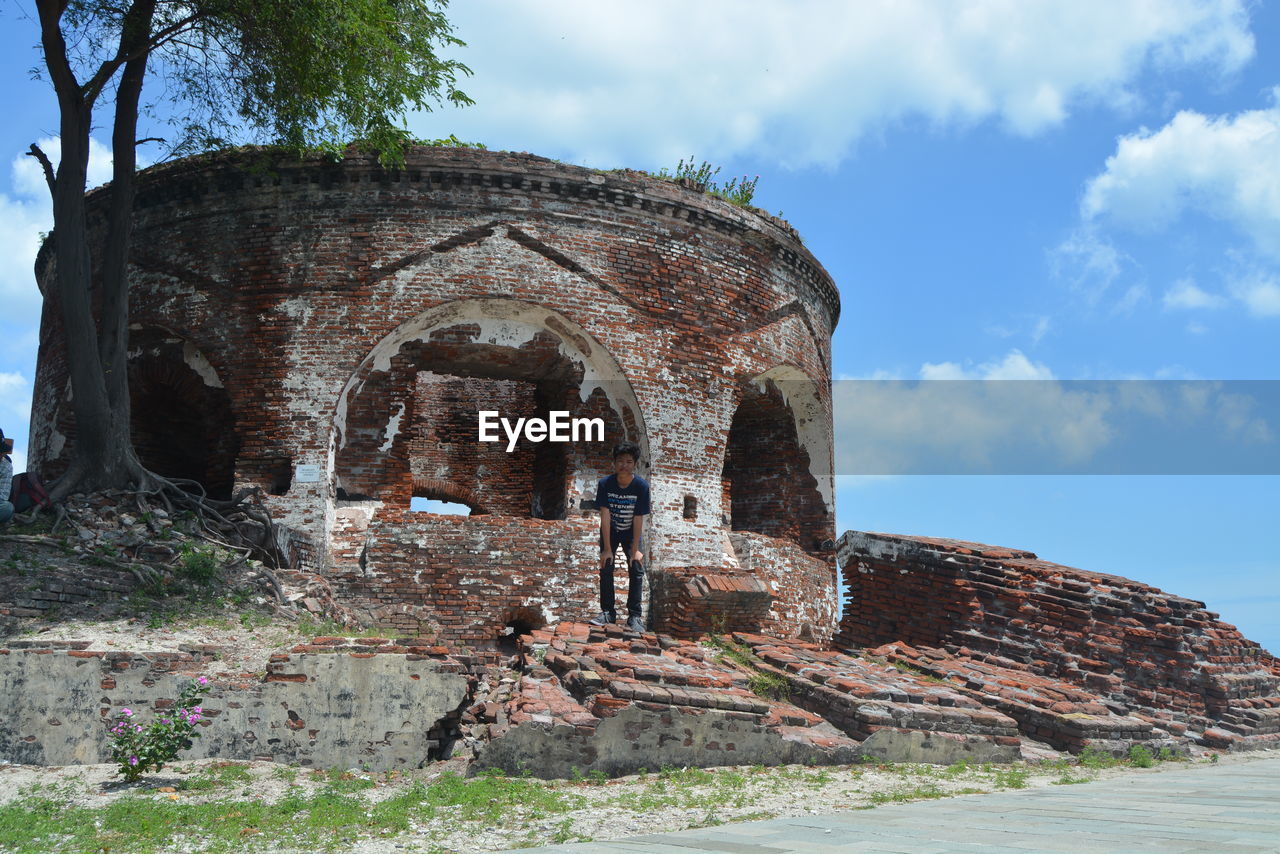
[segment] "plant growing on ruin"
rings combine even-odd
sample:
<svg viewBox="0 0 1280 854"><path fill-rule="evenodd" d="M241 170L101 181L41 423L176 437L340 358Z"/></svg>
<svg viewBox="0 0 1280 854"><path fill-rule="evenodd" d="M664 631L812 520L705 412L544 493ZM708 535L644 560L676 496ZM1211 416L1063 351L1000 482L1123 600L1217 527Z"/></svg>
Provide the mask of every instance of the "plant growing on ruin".
<svg viewBox="0 0 1280 854"><path fill-rule="evenodd" d="M192 747L193 739L201 737L195 726L205 717L200 702L208 678L200 677L190 681L182 690L174 706L168 709L157 711L154 720L147 724L141 723L134 712L126 707L116 713L108 730L111 760L119 765L119 772L128 782L135 782L150 770L159 771L167 764L175 760L181 751Z"/></svg>
<svg viewBox="0 0 1280 854"><path fill-rule="evenodd" d="M378 152L384 163L395 164L410 136L401 126L408 109L426 110L442 102L464 105L472 102L454 83L469 70L457 60L441 58L436 52L459 45L443 12L445 0L142 0L35 0L43 65L59 106L59 163L34 143L28 152L40 162L53 202L51 304L62 312L77 431L71 465L51 490L55 501L77 490L135 486L149 490L182 486L145 470L131 442L127 360L129 329L128 270L138 146L166 140L139 138L139 116L166 115L176 132L164 156L224 147L241 139L278 142L295 149L340 150L353 137ZM97 247L92 247L85 200L92 129L95 123L112 127L112 175L106 221ZM110 113L105 123L94 110Z"/></svg>
<svg viewBox="0 0 1280 854"><path fill-rule="evenodd" d="M759 179L758 175L750 179L744 175L741 179L735 178L722 185L715 182L715 177L721 171L720 167L713 167L707 160L696 166L692 155L687 163L682 158L674 172L662 167L655 177L675 182L686 181L700 191L716 196L739 206L748 206L752 201Z"/></svg>
<svg viewBox="0 0 1280 854"><path fill-rule="evenodd" d="M1149 749L1142 745L1135 744L1130 747L1128 754L1128 758L1130 763L1133 767L1144 768L1154 767L1157 763L1157 756Z"/></svg>
<svg viewBox="0 0 1280 854"><path fill-rule="evenodd" d="M181 575L193 581L203 584L210 582L216 577L219 567L217 555L208 549L184 544L180 551L179 571Z"/></svg>

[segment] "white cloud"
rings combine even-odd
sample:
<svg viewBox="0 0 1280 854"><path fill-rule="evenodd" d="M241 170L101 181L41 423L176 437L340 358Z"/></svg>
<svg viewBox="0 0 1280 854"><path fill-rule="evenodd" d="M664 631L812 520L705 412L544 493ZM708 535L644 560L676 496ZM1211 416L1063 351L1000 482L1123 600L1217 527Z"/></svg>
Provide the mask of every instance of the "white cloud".
<svg viewBox="0 0 1280 854"><path fill-rule="evenodd" d="M1222 297L1203 290L1190 278L1179 279L1164 295L1163 304L1166 309L1210 309L1219 308L1226 304L1226 300Z"/></svg>
<svg viewBox="0 0 1280 854"><path fill-rule="evenodd" d="M1253 56L1254 45L1243 0L1131 0L1049 4L994 0L960 3L932 0L767 2L763 0L657 0L641 5L574 0L551 3L530 0L477 1L450 8L450 16L469 47L456 54L477 71L464 87L478 106L415 119L418 132L438 137L450 131L497 146L534 148L598 165L671 163L691 153L714 160L749 151L795 164L838 162L858 139L904 119L949 126L996 121L1015 134L1033 134L1063 122L1080 103L1125 107L1138 100L1133 85L1144 68L1207 68L1211 73L1232 74Z"/></svg>
<svg viewBox="0 0 1280 854"><path fill-rule="evenodd" d="M11 162L11 194L0 193L0 296L4 299L9 320L25 320L32 325L38 323L38 313L42 298L34 280L33 268L42 233L52 229L51 201L42 169L34 157L18 153ZM111 155L108 148L95 140L90 139L89 186L95 186L109 180L111 172ZM59 162L60 146L58 138L43 138L37 143L55 165Z"/></svg>
<svg viewBox="0 0 1280 854"><path fill-rule="evenodd" d="M1134 267L1133 260L1092 227L1084 227L1076 230L1048 253L1049 263L1054 276L1068 283L1071 289L1090 305L1098 305L1125 269Z"/></svg>
<svg viewBox="0 0 1280 854"><path fill-rule="evenodd" d="M1033 473L1159 473L1236 471L1239 447L1248 445L1262 454L1259 470L1272 470L1276 460L1275 395L1267 384L1196 381L1139 380L1067 382L1054 379L1051 371L1013 350L1002 359L970 368L951 362L923 365L920 382L894 380L837 382L832 390L837 471L844 474ZM1186 373L1175 366L1162 371L1167 377Z"/></svg>
<svg viewBox="0 0 1280 854"><path fill-rule="evenodd" d="M31 383L19 372L0 372L0 429L4 430L5 436L15 440L15 450L12 455L14 471L24 471L26 462L25 438L30 420L30 404L32 393Z"/></svg>
<svg viewBox="0 0 1280 854"><path fill-rule="evenodd" d="M16 199L0 193L0 294L6 306L6 314L37 315L42 298L36 285L33 273L34 262L39 246L41 232L49 230L51 218L48 204Z"/></svg>
<svg viewBox="0 0 1280 854"><path fill-rule="evenodd" d="M924 363L920 370L920 379L925 380L1052 380L1053 375L1050 369L1043 364L1031 362L1020 350L1013 349L1002 360L983 363L974 368L966 368L955 362L933 363Z"/></svg>
<svg viewBox="0 0 1280 854"><path fill-rule="evenodd" d="M1271 317L1280 316L1280 283L1275 275L1255 270L1235 280L1230 286L1232 296L1244 304L1250 313L1259 316Z"/></svg>
<svg viewBox="0 0 1280 854"><path fill-rule="evenodd" d="M1051 327L1051 318L1047 316L1040 316L1037 319L1031 334L1032 344L1038 344L1045 336L1049 331Z"/></svg>
<svg viewBox="0 0 1280 854"><path fill-rule="evenodd" d="M1024 454L1068 465L1083 462L1112 439L1112 430L1106 419L1113 402L1104 394L1073 390L1054 380L1050 367L1032 361L1016 348L1001 358L973 366L952 362L926 363L919 369L920 383L893 381L836 383L835 390L837 471L893 474L912 470L923 460L975 471L1005 458L1010 448L1020 448Z"/></svg>
<svg viewBox="0 0 1280 854"><path fill-rule="evenodd" d="M1130 314L1141 304L1149 300L1149 293L1147 287L1142 284L1134 284L1129 287L1113 308L1113 314Z"/></svg>
<svg viewBox="0 0 1280 854"><path fill-rule="evenodd" d="M1144 129L1119 139L1115 154L1107 159L1104 171L1088 183L1081 204L1082 217L1089 222L1107 221L1133 231L1154 232L1168 227L1190 210L1227 222L1248 236L1260 252L1280 259L1280 87L1272 92L1276 102L1271 108L1243 112L1235 116L1210 117L1193 111L1179 112L1167 125L1155 132Z"/></svg>

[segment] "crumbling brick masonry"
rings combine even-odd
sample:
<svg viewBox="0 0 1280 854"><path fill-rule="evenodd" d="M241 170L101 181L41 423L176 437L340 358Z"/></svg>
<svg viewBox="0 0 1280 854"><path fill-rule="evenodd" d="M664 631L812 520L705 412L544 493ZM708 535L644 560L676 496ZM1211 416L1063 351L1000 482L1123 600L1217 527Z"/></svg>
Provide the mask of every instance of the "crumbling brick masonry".
<svg viewBox="0 0 1280 854"><path fill-rule="evenodd" d="M523 154L424 148L410 151L403 169L385 171L369 156L298 161L277 152L254 150L192 158L141 173L130 274L134 435L143 462L160 473L200 480L214 496L260 486L301 568L328 576L337 600L398 633L434 632L446 641L488 645L507 634L586 615L596 606L594 481L609 470L610 447L622 438L639 442L654 491L648 542L655 618L689 634L719 619L740 628L827 641L836 620L829 344L840 306L832 280L784 222L679 185L631 172L602 173ZM31 465L49 479L64 471L75 438L58 304L45 301L32 421ZM478 443L480 410L496 411L511 421L559 412L604 423L603 441ZM467 505L470 517L423 514L409 507L414 497ZM90 228L99 232L107 196L99 190L89 196ZM42 283L54 273L48 246L36 265ZM720 578L709 591L685 583L694 577Z"/></svg>

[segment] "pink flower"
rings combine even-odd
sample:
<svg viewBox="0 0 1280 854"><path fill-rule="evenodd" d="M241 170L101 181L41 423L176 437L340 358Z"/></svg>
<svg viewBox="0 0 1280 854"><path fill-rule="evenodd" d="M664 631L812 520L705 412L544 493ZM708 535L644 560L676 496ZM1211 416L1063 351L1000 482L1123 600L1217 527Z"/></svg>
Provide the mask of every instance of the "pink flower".
<svg viewBox="0 0 1280 854"><path fill-rule="evenodd" d="M126 717L132 716L133 712L128 708L122 708L120 714Z"/></svg>
<svg viewBox="0 0 1280 854"><path fill-rule="evenodd" d="M137 765L139 761L137 756L131 756L128 760L129 765L133 766Z"/></svg>
<svg viewBox="0 0 1280 854"><path fill-rule="evenodd" d="M201 676L196 680L198 684L202 686L207 685L209 681L207 677Z"/></svg>

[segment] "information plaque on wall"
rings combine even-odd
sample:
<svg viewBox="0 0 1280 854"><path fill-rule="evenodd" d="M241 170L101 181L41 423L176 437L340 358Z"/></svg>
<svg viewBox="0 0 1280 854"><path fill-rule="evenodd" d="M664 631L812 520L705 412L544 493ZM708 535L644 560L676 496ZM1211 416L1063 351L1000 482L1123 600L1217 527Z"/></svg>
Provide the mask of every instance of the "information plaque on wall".
<svg viewBox="0 0 1280 854"><path fill-rule="evenodd" d="M298 465L295 470L295 482L302 483L315 483L321 481L321 467L318 465Z"/></svg>

